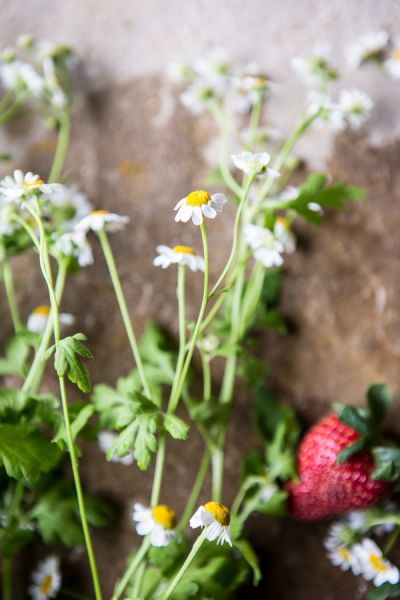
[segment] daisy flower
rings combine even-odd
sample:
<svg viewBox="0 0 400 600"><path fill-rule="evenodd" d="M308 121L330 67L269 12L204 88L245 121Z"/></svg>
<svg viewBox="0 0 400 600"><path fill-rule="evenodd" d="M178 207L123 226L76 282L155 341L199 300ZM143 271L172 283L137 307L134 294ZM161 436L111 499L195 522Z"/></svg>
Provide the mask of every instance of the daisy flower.
<svg viewBox="0 0 400 600"><path fill-rule="evenodd" d="M307 83L313 85L318 85L324 82L337 80L338 75L337 71L333 69L329 62L330 54L330 46L327 44L321 44L315 46L310 56L306 58L302 57L294 57L291 61L291 65L298 75Z"/></svg>
<svg viewBox="0 0 400 600"><path fill-rule="evenodd" d="M228 201L223 193L218 193L211 195L206 190L197 190L192 192L187 196L179 201L176 205L174 209L177 213L175 217L175 222L188 222L191 218L194 225L201 225L203 222L203 215L208 218L214 219L217 215L217 213L221 213L223 205Z"/></svg>
<svg viewBox="0 0 400 600"><path fill-rule="evenodd" d="M86 237L86 232L82 230L68 232L63 234L56 239L54 246L59 252L65 256L72 256L77 258L79 266L84 267L93 264L94 260L91 247Z"/></svg>
<svg viewBox="0 0 400 600"><path fill-rule="evenodd" d="M36 174L29 172L24 174L21 170L15 170L12 176L7 176L2 180L0 182L0 196L2 196L9 202L15 202L31 192L37 190L43 193L50 193L58 188L58 184L47 184Z"/></svg>
<svg viewBox="0 0 400 600"><path fill-rule="evenodd" d="M289 222L283 217L278 216L275 222L274 229L274 234L276 239L281 242L286 253L293 253L296 248L296 239L293 233L290 229Z"/></svg>
<svg viewBox="0 0 400 600"><path fill-rule="evenodd" d="M28 317L26 326L28 330L34 333L41 333L45 330L51 310L50 306L43 305L41 306L37 306ZM59 318L60 324L68 326L68 325L72 325L75 321L74 315L67 313L60 313Z"/></svg>
<svg viewBox="0 0 400 600"><path fill-rule="evenodd" d="M267 91L269 86L269 81L267 77L263 75L248 72L240 76L235 76L232 81L232 91L230 99L233 109L240 113L246 113L250 111L252 107L265 97Z"/></svg>
<svg viewBox="0 0 400 600"><path fill-rule="evenodd" d="M389 40L389 36L387 32L383 30L375 32L368 32L362 35L349 49L349 64L355 68L360 66L364 63L371 60L378 60L381 56L387 45Z"/></svg>
<svg viewBox="0 0 400 600"><path fill-rule="evenodd" d="M350 528L355 531L366 531L366 523L367 521L365 511L360 510L356 510L351 512L346 515L346 520Z"/></svg>
<svg viewBox="0 0 400 600"><path fill-rule="evenodd" d="M359 129L363 124L367 118L369 113L375 104L368 95L357 89L352 89L350 90L342 90L339 99L339 109L342 110L347 121L351 128L355 129Z"/></svg>
<svg viewBox="0 0 400 600"><path fill-rule="evenodd" d="M114 443L118 435L111 431L103 431L98 433L98 443L101 450L106 454L109 449ZM126 456L122 457L115 455L110 459L110 462L122 464L126 466L131 466L135 461L134 452L129 452Z"/></svg>
<svg viewBox="0 0 400 600"><path fill-rule="evenodd" d="M30 64L17 60L13 60L0 65L0 80L4 88L8 90L23 91L27 91L33 96L37 98L43 94L44 88L44 80Z"/></svg>
<svg viewBox="0 0 400 600"><path fill-rule="evenodd" d="M129 217L116 214L106 210L95 210L88 214L86 217L82 218L76 226L76 231L83 231L88 232L89 230L96 231L104 230L108 232L113 232L121 230L129 221Z"/></svg>
<svg viewBox="0 0 400 600"><path fill-rule="evenodd" d="M88 215L92 210L92 206L85 194L80 191L75 187L71 187L60 184L49 193L46 193L45 196L50 203L56 207L60 207L63 211L68 212L66 219L63 223L63 226L69 229L73 228L82 218Z"/></svg>
<svg viewBox="0 0 400 600"><path fill-rule="evenodd" d="M204 79L200 79L191 84L180 96L180 100L183 105L194 114L198 115L205 111L207 105L213 100L221 96L224 90L222 89L220 84L216 84L212 81Z"/></svg>
<svg viewBox="0 0 400 600"><path fill-rule="evenodd" d="M252 224L247 224L245 228L245 236L246 244L252 249L254 258L268 268L275 266L281 266L283 263L283 259L281 255L284 251L284 247L282 242L276 239L272 231L266 228Z"/></svg>
<svg viewBox="0 0 400 600"><path fill-rule="evenodd" d="M153 262L154 266L159 266L164 269L168 267L172 264L177 264L187 266L193 271L198 271L196 270L204 271L205 266L203 257L196 255L193 248L186 246L179 245L172 248L165 245L158 245L156 249L158 255Z"/></svg>
<svg viewBox="0 0 400 600"><path fill-rule="evenodd" d="M141 536L150 535L150 541L153 546L160 547L166 546L175 535L176 515L175 511L166 505L158 505L153 508L146 507L139 503L135 503L132 517L136 525L136 533Z"/></svg>
<svg viewBox="0 0 400 600"><path fill-rule="evenodd" d="M232 161L237 168L247 174L262 173L266 173L275 179L280 176L279 172L268 167L271 157L267 152L257 153L254 154L250 152L246 151L232 156L231 157Z"/></svg>
<svg viewBox="0 0 400 600"><path fill-rule="evenodd" d="M307 114L310 116L314 115L318 112L319 114L316 120L317 123L329 126L333 131L341 131L345 129L347 124L343 111L338 105L334 103L331 99L325 92L317 91L313 91L308 95L307 108Z"/></svg>
<svg viewBox="0 0 400 600"><path fill-rule="evenodd" d="M58 557L52 556L41 562L33 573L32 576L33 583L29 588L29 593L33 600L46 600L56 597L61 587L61 576Z"/></svg>
<svg viewBox="0 0 400 600"><path fill-rule="evenodd" d="M229 73L229 58L225 49L221 48L216 48L212 50L205 56L195 60L193 67L196 72L203 77L211 80L217 77L226 77Z"/></svg>
<svg viewBox="0 0 400 600"><path fill-rule="evenodd" d="M190 525L192 528L205 527L207 528L205 536L210 542L216 540L218 544L222 544L225 542L232 546L229 523L230 525L230 513L228 508L222 504L212 501L206 503L204 506L200 506L190 520Z"/></svg>
<svg viewBox="0 0 400 600"><path fill-rule="evenodd" d="M388 58L384 61L384 65L386 69L389 73L394 79L400 79L400 37L396 37L393 46L390 51Z"/></svg>
<svg viewBox="0 0 400 600"><path fill-rule="evenodd" d="M351 569L355 575L361 574L358 561L353 551L353 548L350 542L352 537L351 531L345 523L340 522L332 525L329 529L328 538L324 541L324 545L328 553L328 558L333 565L338 566L345 571Z"/></svg>
<svg viewBox="0 0 400 600"><path fill-rule="evenodd" d="M361 542L353 547L354 554L359 563L360 572L364 579L373 581L375 586L379 586L385 583L395 584L399 582L400 574L398 568L385 559L381 550L374 541L368 538L364 538Z"/></svg>

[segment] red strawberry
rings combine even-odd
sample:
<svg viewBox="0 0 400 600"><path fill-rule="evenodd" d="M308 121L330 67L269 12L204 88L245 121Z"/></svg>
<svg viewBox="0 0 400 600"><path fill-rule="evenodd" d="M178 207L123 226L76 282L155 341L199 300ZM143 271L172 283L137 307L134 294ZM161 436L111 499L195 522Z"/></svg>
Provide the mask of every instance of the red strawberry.
<svg viewBox="0 0 400 600"><path fill-rule="evenodd" d="M360 438L359 433L342 422L336 413L332 413L324 418L312 428L304 438L300 447L298 459L298 464L300 479L298 483L288 483L290 513L295 517L302 520L316 520L327 517L332 517L356 509L362 509L375 504L392 489L391 483L373 480L370 475L374 469L374 461L370 451L362 451L352 456L342 465L338 464L337 459L339 452Z"/></svg>

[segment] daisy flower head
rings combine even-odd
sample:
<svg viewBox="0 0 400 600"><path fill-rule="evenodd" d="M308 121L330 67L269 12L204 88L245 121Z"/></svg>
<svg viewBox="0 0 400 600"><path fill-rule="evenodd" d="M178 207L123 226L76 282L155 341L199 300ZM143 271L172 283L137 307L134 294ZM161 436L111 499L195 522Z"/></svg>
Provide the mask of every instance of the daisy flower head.
<svg viewBox="0 0 400 600"><path fill-rule="evenodd" d="M50 193L58 188L59 184L46 184L38 175L31 172L24 173L20 170L15 170L12 176L10 174L0 181L0 194L7 202L15 202L27 197L33 193L38 192L43 194Z"/></svg>
<svg viewBox="0 0 400 600"><path fill-rule="evenodd" d="M273 178L278 178L281 173L267 166L272 158L267 152L257 153L254 154L247 151L242 152L242 153L230 156L235 167L247 174L255 174L266 173Z"/></svg>
<svg viewBox="0 0 400 600"><path fill-rule="evenodd" d="M230 531L230 513L228 508L222 504L213 501L209 501L204 505L199 507L190 520L190 526L193 528L201 528L206 527L205 537L210 541L216 540L217 544L222 544L225 542L232 546Z"/></svg>
<svg viewBox="0 0 400 600"><path fill-rule="evenodd" d="M12 90L25 96L28 95L37 98L41 97L44 91L44 78L28 63L15 59L16 60L9 61L0 65L0 80L3 86L7 90Z"/></svg>
<svg viewBox="0 0 400 600"><path fill-rule="evenodd" d="M33 582L29 588L29 594L33 600L46 600L56 597L61 587L61 576L58 556L51 556L40 563L32 575L32 580Z"/></svg>
<svg viewBox="0 0 400 600"><path fill-rule="evenodd" d="M76 230L78 231L66 232L57 238L54 245L55 249L65 256L71 256L77 259L79 266L84 267L93 264L94 260L91 246L87 240L86 233L84 230Z"/></svg>
<svg viewBox="0 0 400 600"><path fill-rule="evenodd" d="M111 431L102 431L98 433L98 443L101 450L105 453L109 450L114 443L117 437L117 434ZM122 457L115 455L111 456L110 462L117 463L121 464L125 466L131 466L135 461L134 452L129 452L126 456Z"/></svg>
<svg viewBox="0 0 400 600"><path fill-rule="evenodd" d="M373 107L374 103L369 96L360 90L356 89L349 90L342 90L339 97L339 103L338 105L349 125L353 129L359 129L364 123L368 117L369 113Z"/></svg>
<svg viewBox="0 0 400 600"><path fill-rule="evenodd" d="M224 91L224 90L219 82L212 81L208 79L198 79L187 88L180 96L180 100L183 105L186 108L195 115L198 115L204 112L209 104L216 99L221 97Z"/></svg>
<svg viewBox="0 0 400 600"><path fill-rule="evenodd" d="M34 333L41 333L45 330L51 311L50 306L42 305L36 307L31 313L28 318L26 326L28 330ZM67 326L72 325L75 321L74 315L67 313L60 313L59 318L60 324Z"/></svg>
<svg viewBox="0 0 400 600"><path fill-rule="evenodd" d="M296 248L296 240L295 236L291 230L288 220L284 217L278 216L276 219L274 227L274 235L276 239L281 242L286 253L293 253Z"/></svg>
<svg viewBox="0 0 400 600"><path fill-rule="evenodd" d="M147 507L139 503L135 503L132 517L136 525L136 533L141 536L150 535L150 541L153 546L160 547L166 546L175 535L176 515L175 511L166 505L159 504L153 508Z"/></svg>
<svg viewBox="0 0 400 600"><path fill-rule="evenodd" d="M213 219L217 216L217 214L222 212L222 207L228 201L224 194L218 193L211 195L206 190L197 190L192 192L187 196L179 201L176 205L174 209L177 213L175 217L175 222L187 222L191 219L194 224L200 226L203 222L203 216Z"/></svg>
<svg viewBox="0 0 400 600"><path fill-rule="evenodd" d="M348 526L343 522L339 522L332 525L329 530L328 536L324 542L324 545L327 551L329 560L333 565L338 566L345 571L351 569L356 576L360 573L358 561L353 551L352 540L352 533Z"/></svg>
<svg viewBox="0 0 400 600"><path fill-rule="evenodd" d="M110 232L121 231L129 221L129 217L112 213L107 210L96 210L91 212L80 220L77 224L75 228L76 231L83 231L87 232L91 230L95 232L103 230Z"/></svg>
<svg viewBox="0 0 400 600"><path fill-rule="evenodd" d="M92 206L84 193L83 193L75 187L71 187L61 184L59 184L56 189L52 189L50 193L46 193L45 196L51 205L61 209L66 218L63 222L63 227L67 229L71 229L85 216L92 211Z"/></svg>
<svg viewBox="0 0 400 600"><path fill-rule="evenodd" d="M196 255L193 248L186 246L179 245L172 248L165 245L159 245L155 248L159 255L153 260L153 265L165 269L172 264L187 266L193 271L198 271L196 270L204 271L205 266L203 257Z"/></svg>
<svg viewBox="0 0 400 600"><path fill-rule="evenodd" d="M285 249L282 241L277 239L272 231L266 228L252 224L247 224L245 228L245 240L247 245L252 249L253 253L254 259L262 263L267 269L275 266L281 266L283 262L282 254Z"/></svg>
<svg viewBox="0 0 400 600"><path fill-rule="evenodd" d="M375 586L379 586L385 583L397 584L400 579L400 573L398 568L385 559L381 550L374 541L368 538L364 538L360 543L356 544L353 548L354 554L359 564L360 572L364 579L373 582Z"/></svg>
<svg viewBox="0 0 400 600"><path fill-rule="evenodd" d="M384 61L384 65L386 69L390 76L391 76L395 79L400 79L400 37L395 37L393 44L389 53L388 58Z"/></svg>
<svg viewBox="0 0 400 600"><path fill-rule="evenodd" d="M194 61L193 68L196 73L203 77L212 81L222 78L226 78L229 74L230 66L230 60L228 54L224 48L215 48L206 55Z"/></svg>
<svg viewBox="0 0 400 600"><path fill-rule="evenodd" d="M232 107L236 112L244 114L250 111L253 106L262 100L265 96L269 87L269 79L264 75L249 72L236 76L232 80L232 91L230 99Z"/></svg>
<svg viewBox="0 0 400 600"><path fill-rule="evenodd" d="M373 32L368 32L364 34L350 47L348 57L349 55L349 63L354 69L366 62L380 59L387 46L389 40L389 36L387 32L383 30Z"/></svg>
<svg viewBox="0 0 400 600"><path fill-rule="evenodd" d="M322 83L330 82L336 80L338 76L338 72L332 67L329 61L330 57L330 45L326 44L319 44L314 47L310 56L306 57L294 57L291 61L291 65L298 75L307 83L311 85L318 85Z"/></svg>

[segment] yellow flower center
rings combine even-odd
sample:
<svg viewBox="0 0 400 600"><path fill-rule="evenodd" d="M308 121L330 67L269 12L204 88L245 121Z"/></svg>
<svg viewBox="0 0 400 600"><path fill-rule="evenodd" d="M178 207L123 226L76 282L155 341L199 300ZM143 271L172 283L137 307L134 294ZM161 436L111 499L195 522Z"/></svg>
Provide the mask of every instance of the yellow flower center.
<svg viewBox="0 0 400 600"><path fill-rule="evenodd" d="M33 310L33 314L37 315L41 315L48 316L50 313L50 308L49 306L41 305L43 306L38 306Z"/></svg>
<svg viewBox="0 0 400 600"><path fill-rule="evenodd" d="M188 195L186 200L187 204L194 207L198 206L199 207L209 203L211 199L210 195L207 191L203 190L198 190L192 192Z"/></svg>
<svg viewBox="0 0 400 600"><path fill-rule="evenodd" d="M195 253L192 247L178 245L173 248L174 253L175 252L178 253L194 255Z"/></svg>
<svg viewBox="0 0 400 600"><path fill-rule="evenodd" d="M393 54L393 58L400 61L400 48L399 48L395 50L394 50Z"/></svg>
<svg viewBox="0 0 400 600"><path fill-rule="evenodd" d="M158 505L152 509L153 517L156 522L161 525L166 529L173 529L176 524L176 512L166 505Z"/></svg>
<svg viewBox="0 0 400 600"><path fill-rule="evenodd" d="M47 597L50 592L52 591L53 585L53 575L49 574L44 577L44 578L41 584L40 585L40 591L43 595Z"/></svg>
<svg viewBox="0 0 400 600"><path fill-rule="evenodd" d="M25 182L23 183L23 187L28 189L31 188L42 185L46 182L43 181L45 180L39 179L36 180L31 182Z"/></svg>
<svg viewBox="0 0 400 600"><path fill-rule="evenodd" d="M222 504L212 501L205 504L204 508L213 515L218 522L223 526L228 526L230 522L230 513L228 508Z"/></svg>
<svg viewBox="0 0 400 600"><path fill-rule="evenodd" d="M289 224L286 218L281 216L278 216L276 219L277 222L281 224L284 228L288 228L289 226Z"/></svg>
<svg viewBox="0 0 400 600"><path fill-rule="evenodd" d="M350 561L351 557L350 551L346 548L344 547L340 547L338 550L338 554L342 559L346 561Z"/></svg>
<svg viewBox="0 0 400 600"><path fill-rule="evenodd" d="M372 565L377 571L384 572L388 570L388 567L384 562L380 556L375 554L371 554L369 558Z"/></svg>
<svg viewBox="0 0 400 600"><path fill-rule="evenodd" d="M99 209L101 210L96 210L91 212L90 214L91 216L104 215L109 214L109 211L105 209Z"/></svg>

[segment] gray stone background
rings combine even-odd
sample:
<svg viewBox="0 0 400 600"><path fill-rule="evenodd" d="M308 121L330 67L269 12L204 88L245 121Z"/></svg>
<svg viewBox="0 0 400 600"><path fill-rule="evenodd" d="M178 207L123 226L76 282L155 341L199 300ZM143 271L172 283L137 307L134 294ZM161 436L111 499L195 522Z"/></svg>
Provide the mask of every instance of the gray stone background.
<svg viewBox="0 0 400 600"><path fill-rule="evenodd" d="M262 353L271 368L271 381L284 399L292 403L307 424L324 413L334 401L361 403L367 385L376 379L390 383L398 397L400 348L400 208L399 84L371 66L351 73L346 64L346 49L359 34L382 28L400 35L400 3L396 0L271 1L267 0L137 1L119 0L34 0L29 3L1 1L1 45L6 46L23 33L72 45L82 58L85 86L76 103L72 143L67 163L68 176L84 190L96 206L114 209L131 217L131 227L125 235L116 235L112 240L134 320L139 332L150 317L176 334L174 274L153 269L152 260L156 243L192 243L193 228L174 225L170 207L190 190L199 187L213 157L214 128L207 118L194 119L176 103L176 92L165 77L165 66L174 59L190 60L219 45L240 61L256 61L281 85L268 113L269 124L289 131L307 91L288 66L291 56L308 54L316 42L332 43L334 63L344 71L343 85L359 87L372 96L376 106L364 132L336 137L316 128L296 150L310 168L327 168L334 179L343 179L367 189L367 200L331 216L321 230L298 226L299 250L288 262L282 298L283 311L293 326L288 337L265 336ZM329 565L321 546L327 524L307 525L255 517L248 527L251 539L261 554L264 580L258 591L245 590L239 597L287 600L365 598L365 584ZM73 279L62 308L79 316L79 328L88 334L96 359L91 366L92 380L112 382L131 368L131 359L104 264L98 252L96 265ZM95 539L102 577L107 594L136 538L128 515L133 499L147 500L151 480L124 466L106 464L97 448L86 448L82 462L86 486L117 501L120 517L108 530L96 532ZM8 128L1 136L2 147L14 155L14 166L46 175L56 140L35 121ZM238 389L227 467L227 503L235 492L240 456L256 442L249 414L249 399ZM193 438L190 457L182 461L180 444L171 444L164 499L182 508L199 459L200 445ZM16 261L21 277L16 287L25 314L47 297L30 257ZM229 234L218 220L210 226L214 276L218 273L229 245ZM85 579L86 568L82 553L65 556L65 567L73 580ZM194 275L190 281L190 306L197 310L200 283ZM24 567L29 567L48 550L41 548L29 551ZM390 425L400 426L400 409L396 401ZM10 324L1 319L1 336L10 332Z"/></svg>

